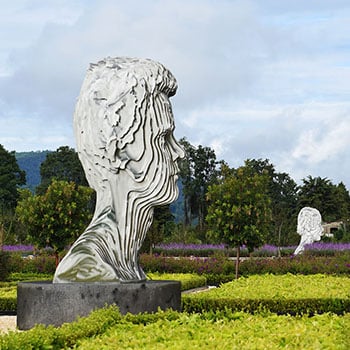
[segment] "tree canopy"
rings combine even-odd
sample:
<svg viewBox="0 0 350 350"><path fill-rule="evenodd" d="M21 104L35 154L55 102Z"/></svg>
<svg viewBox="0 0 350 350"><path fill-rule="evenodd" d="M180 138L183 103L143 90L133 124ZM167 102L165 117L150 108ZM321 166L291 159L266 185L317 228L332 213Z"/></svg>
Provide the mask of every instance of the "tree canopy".
<svg viewBox="0 0 350 350"><path fill-rule="evenodd" d="M241 246L245 245L250 252L264 243L269 230L271 217L270 205L270 201L267 193L268 189L268 178L267 174L259 174L253 171L246 161L245 165L237 169L230 169L224 164L222 168L222 176L220 182L209 186L207 197L209 202L208 213L206 218L210 229L210 233L217 241L237 248L236 271L236 278L238 274L239 254Z"/></svg>
<svg viewBox="0 0 350 350"><path fill-rule="evenodd" d="M51 152L47 154L45 161L43 161L40 167L41 183L37 188L36 192L43 195L53 179L59 180L72 181L79 185L88 186L84 171L80 161L77 153L74 149L67 146L60 146L55 152Z"/></svg>
<svg viewBox="0 0 350 350"><path fill-rule="evenodd" d="M326 222L340 221L341 220L345 221L350 218L350 198L349 193L343 183L336 185L333 184L330 179L326 178L307 176L309 177L303 179L303 185L299 187L298 198L298 209L307 206L313 207L319 210L322 216L322 220Z"/></svg>
<svg viewBox="0 0 350 350"><path fill-rule="evenodd" d="M286 173L280 173L276 171L274 165L267 159L262 160L248 159L245 165L258 174L265 174L268 179L268 187L267 192L271 202L272 217L270 230L268 239L270 243L276 244L279 246L285 244L290 236L296 233L295 232L297 211L297 193L298 187L295 181Z"/></svg>
<svg viewBox="0 0 350 350"><path fill-rule="evenodd" d="M198 219L199 230L203 230L204 226L205 218L207 211L206 195L209 185L214 182L218 174L216 156L214 150L209 147L204 147L200 145L196 147L192 145L183 137L180 142L184 148L186 156L180 163L180 175L183 186L184 202L184 221L185 225L190 225L194 217Z"/></svg>
<svg viewBox="0 0 350 350"><path fill-rule="evenodd" d="M50 247L54 249L56 255L75 240L83 231L88 224L92 216L89 205L93 191L90 187L79 186L72 182L53 180L44 195L33 195L27 190L22 193L22 197L17 206L16 211L19 220L26 226L32 242L40 248Z"/></svg>
<svg viewBox="0 0 350 350"><path fill-rule="evenodd" d="M8 152L0 143L0 207L1 209L5 208L12 209L16 207L17 201L19 197L17 189L21 186L25 184L25 172L20 169L15 156L15 152Z"/></svg>

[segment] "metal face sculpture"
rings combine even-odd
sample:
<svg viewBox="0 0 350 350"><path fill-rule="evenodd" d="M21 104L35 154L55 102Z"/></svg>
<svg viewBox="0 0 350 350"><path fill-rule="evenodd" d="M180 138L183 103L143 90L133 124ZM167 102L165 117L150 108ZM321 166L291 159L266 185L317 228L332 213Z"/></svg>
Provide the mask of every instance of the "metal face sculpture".
<svg viewBox="0 0 350 350"><path fill-rule="evenodd" d="M303 207L298 214L297 233L301 236L301 240L299 246L295 249L294 255L301 254L304 250L304 246L320 240L323 233L322 220L320 212L317 209L309 207Z"/></svg>
<svg viewBox="0 0 350 350"><path fill-rule="evenodd" d="M147 278L138 263L138 253L153 218L153 208L158 205L169 204L178 197L177 177L178 169L177 160L184 157L184 151L174 137L174 120L169 98L175 94L177 87L176 78L162 65L152 60L132 58L107 58L95 64L91 64L81 89L74 116L74 128L77 144L77 150L90 186L95 189L97 198L95 212L91 223L73 245L58 266L54 278L53 283L93 281L115 281L126 282L142 281Z"/></svg>

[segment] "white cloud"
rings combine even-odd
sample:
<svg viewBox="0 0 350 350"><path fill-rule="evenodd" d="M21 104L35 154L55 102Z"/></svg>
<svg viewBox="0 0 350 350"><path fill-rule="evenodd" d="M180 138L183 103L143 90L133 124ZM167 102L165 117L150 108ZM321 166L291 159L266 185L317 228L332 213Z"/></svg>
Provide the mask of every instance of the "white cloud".
<svg viewBox="0 0 350 350"><path fill-rule="evenodd" d="M305 161L314 164L326 161L336 156L340 153L346 153L350 148L350 140L349 136L350 132L350 120L348 121L343 121L334 125L330 125L321 130L308 130L302 133L299 138L298 143L292 153L292 157L297 159L300 158L305 158Z"/></svg>
<svg viewBox="0 0 350 350"><path fill-rule="evenodd" d="M283 2L275 0L258 1L156 0L127 2L117 1L83 1L55 0L48 2L14 0L2 8L0 16L0 30L8 36L0 41L0 142L10 149L35 150L74 144L71 121L75 102L88 64L106 56L122 55L149 57L163 62L179 80L179 91L173 99L177 137L186 136L191 143L214 147L219 158L223 158L233 166L238 166L247 158L269 158L280 171L288 172L298 180L310 174L344 180L350 188L350 164L347 160L349 126L350 92L348 85L350 78L350 34L348 22L350 7L346 1L303 1Z"/></svg>

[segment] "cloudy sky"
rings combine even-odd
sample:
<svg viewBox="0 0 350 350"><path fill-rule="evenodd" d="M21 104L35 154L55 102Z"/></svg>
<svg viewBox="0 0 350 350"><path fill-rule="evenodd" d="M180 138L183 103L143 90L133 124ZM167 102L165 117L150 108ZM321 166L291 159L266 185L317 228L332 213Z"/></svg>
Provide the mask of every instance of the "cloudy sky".
<svg viewBox="0 0 350 350"><path fill-rule="evenodd" d="M274 164L277 171L289 173L297 183L309 175L327 177L334 183L344 182L350 188L350 2L334 0L295 0L291 1L271 0L147 0L142 1L74 0L0 0L0 143L9 151L55 150L64 145L75 147L72 124L72 116L76 98L89 63L107 56L124 56L147 57L161 62L173 72L179 83L178 93L172 100L178 138L185 136L192 144L213 147L218 159L224 159L233 167L238 167L248 158L267 158Z"/></svg>

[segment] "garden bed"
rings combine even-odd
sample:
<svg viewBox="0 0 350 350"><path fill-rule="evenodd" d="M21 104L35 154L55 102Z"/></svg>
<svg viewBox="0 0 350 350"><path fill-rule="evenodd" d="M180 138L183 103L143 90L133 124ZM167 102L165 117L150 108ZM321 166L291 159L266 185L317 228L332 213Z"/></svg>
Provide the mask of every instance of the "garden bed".
<svg viewBox="0 0 350 350"><path fill-rule="evenodd" d="M331 312L338 314L344 314L350 311L350 278L337 276L323 275L296 275L289 274L280 276L272 275L257 275L239 279L222 285L218 288L210 290L205 293L183 295L183 310L189 312L205 312L229 309L233 311L243 311L251 313L262 312L270 312L278 314L303 315L304 314L311 315Z"/></svg>
<svg viewBox="0 0 350 350"><path fill-rule="evenodd" d="M279 348L298 349L311 349L344 350L348 349L350 344L347 336L350 325L350 314L339 316L332 314L317 315L313 317L303 316L299 317L281 316L266 313L253 315L241 312L233 312L228 310L198 314L192 314L169 311L152 314L127 315L123 317L114 306L96 311L89 316L58 328L37 326L31 330L23 332L11 332L7 335L0 335L0 346L1 350L14 349L60 349L64 348L87 349L163 349L221 349L275 349Z"/></svg>

